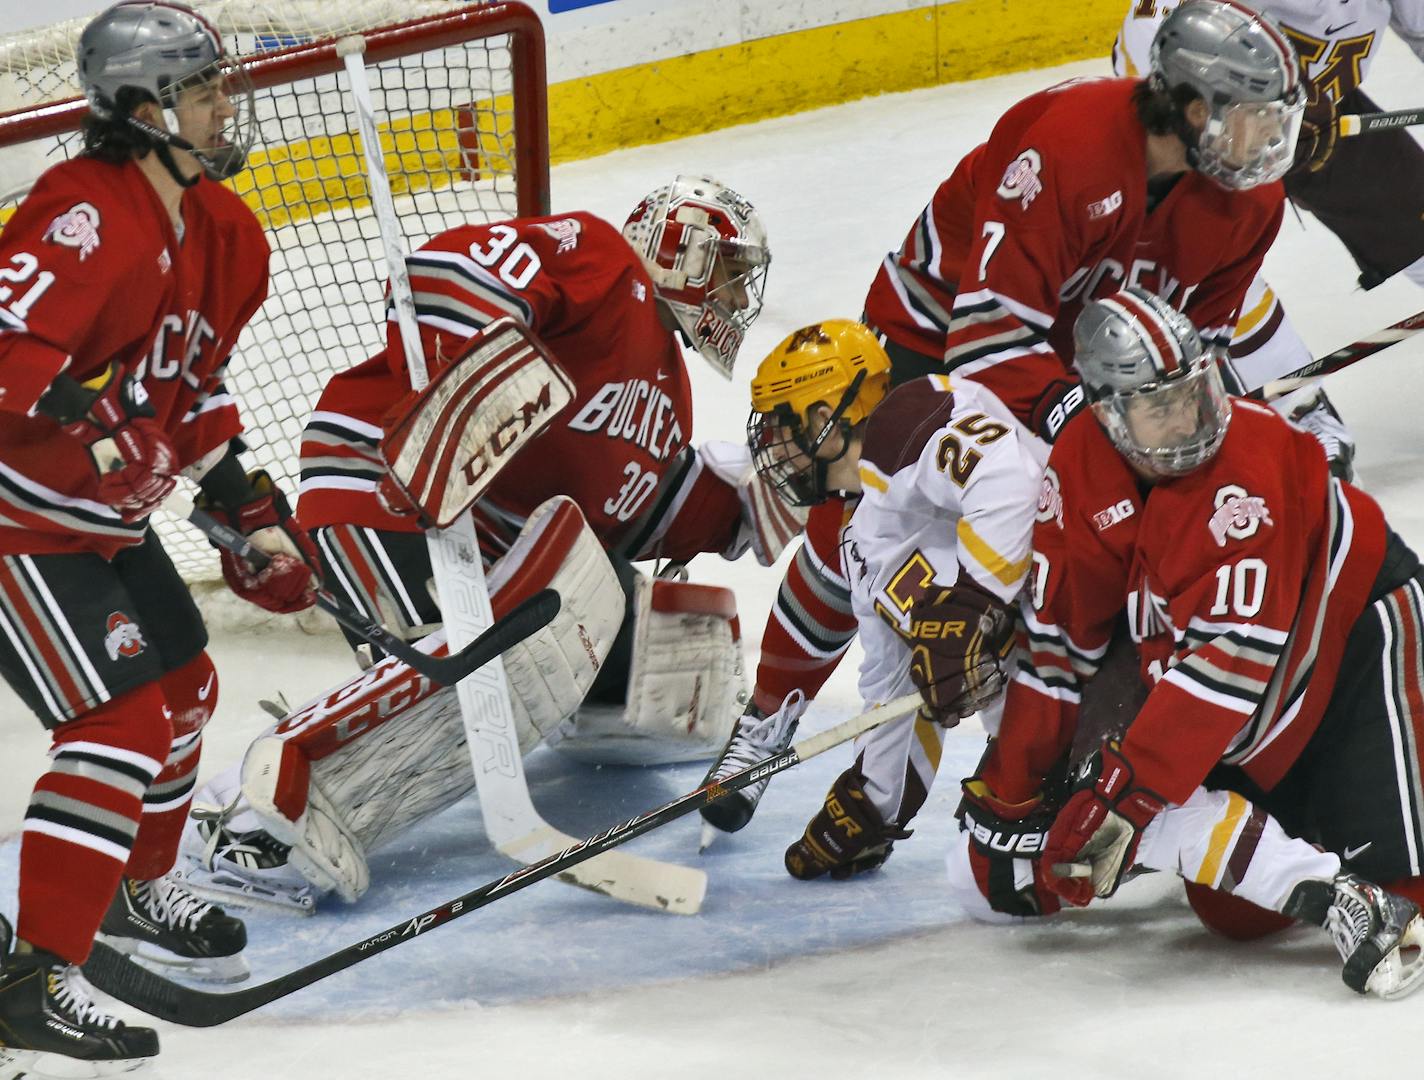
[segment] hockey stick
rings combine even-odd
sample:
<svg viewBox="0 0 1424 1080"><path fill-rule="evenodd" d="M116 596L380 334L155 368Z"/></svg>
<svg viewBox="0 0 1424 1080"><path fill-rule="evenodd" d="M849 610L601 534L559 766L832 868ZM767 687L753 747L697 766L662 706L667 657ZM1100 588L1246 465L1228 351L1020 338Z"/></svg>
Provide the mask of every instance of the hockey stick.
<svg viewBox="0 0 1424 1080"><path fill-rule="evenodd" d="M1298 368L1269 381L1268 397L1273 398L1308 380L1337 372L1414 335L1424 329L1424 310Z"/></svg>
<svg viewBox="0 0 1424 1080"><path fill-rule="evenodd" d="M456 686L484 825L491 843L505 856L526 864L540 860L574 843L574 838L554 829L539 815L530 798L502 664L491 663ZM404 250L378 134L364 64L365 39L353 35L336 43L348 76L364 152L369 187L389 274L391 299L413 389L422 391L428 381ZM491 609L472 515L463 513L448 529L428 531L427 542L443 621L452 650L476 639L490 625ZM707 886L704 871L619 853L596 864L569 873L563 880L639 906L682 914L697 913Z"/></svg>
<svg viewBox="0 0 1424 1080"><path fill-rule="evenodd" d="M719 783L707 784L630 820L582 840L506 876L421 913L306 966L256 986L229 993L212 993L180 985L133 963L127 956L97 942L82 972L95 986L125 1003L162 1020L192 1027L208 1027L221 1024L300 990L349 967L546 878L566 875L577 865L605 854L612 848L695 811L714 800L802 763L867 731L916 709L922 700L917 693L904 696L845 721L727 777Z"/></svg>
<svg viewBox="0 0 1424 1080"><path fill-rule="evenodd" d="M559 594L554 589L544 589L523 601L460 651L441 657L422 652L323 589L316 593L316 606L330 614L340 624L442 687L455 685L549 623L561 607ZM199 509L182 493L174 493L164 502L165 509L188 520L214 543L247 562L257 572L270 562L270 556L255 547L246 536Z"/></svg>
<svg viewBox="0 0 1424 1080"><path fill-rule="evenodd" d="M1341 137L1348 137L1383 130L1390 130L1424 123L1424 109L1410 109L1360 114L1343 114L1338 117L1338 132Z"/></svg>

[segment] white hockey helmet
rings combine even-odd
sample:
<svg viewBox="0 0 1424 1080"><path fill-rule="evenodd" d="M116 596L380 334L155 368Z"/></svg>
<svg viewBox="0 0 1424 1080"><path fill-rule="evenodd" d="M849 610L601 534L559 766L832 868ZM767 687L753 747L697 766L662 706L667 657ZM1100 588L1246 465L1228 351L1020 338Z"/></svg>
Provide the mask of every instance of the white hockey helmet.
<svg viewBox="0 0 1424 1080"><path fill-rule="evenodd" d="M156 148L174 147L191 152L210 176L220 180L238 173L256 136L251 84L242 68L227 56L220 34L207 19L182 4L156 0L125 0L100 13L85 26L76 48L76 63L81 84L93 114L99 119L129 125ZM231 114L208 145L195 145L178 135L179 123L174 112L185 92L214 89L222 95ZM167 129L149 124L132 114L134 107L147 100L161 105Z"/></svg>
<svg viewBox="0 0 1424 1080"><path fill-rule="evenodd" d="M724 376L730 379L737 353L748 329L762 309L765 279L771 258L762 221L750 201L711 177L683 175L646 196L628 217L622 232L642 258L660 300L669 307L688 342Z"/></svg>
<svg viewBox="0 0 1424 1080"><path fill-rule="evenodd" d="M1075 364L1097 419L1121 454L1132 463L1156 475L1171 476L1187 474L1209 461L1221 448L1233 412L1213 353L1205 347L1190 320L1160 297L1140 287L1131 287L1086 305L1074 325Z"/></svg>
<svg viewBox="0 0 1424 1080"><path fill-rule="evenodd" d="M1308 93L1303 84L1299 61L1293 45L1273 20L1234 0L1185 0L1164 18L1151 47L1151 75L1154 85L1169 91L1185 86L1202 98L1211 110L1201 135L1182 130L1192 167L1227 189L1242 190L1281 179L1292 165Z"/></svg>

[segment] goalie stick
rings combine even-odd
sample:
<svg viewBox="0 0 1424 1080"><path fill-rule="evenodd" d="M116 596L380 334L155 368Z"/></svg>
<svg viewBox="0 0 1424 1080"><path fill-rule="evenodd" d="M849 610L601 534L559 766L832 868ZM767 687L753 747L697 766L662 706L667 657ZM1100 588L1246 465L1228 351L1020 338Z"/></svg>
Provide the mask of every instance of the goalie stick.
<svg viewBox="0 0 1424 1080"><path fill-rule="evenodd" d="M316 606L330 614L338 623L439 685L452 686L546 626L560 610L560 597L554 589L544 589L523 601L463 649L442 657L420 651L379 624L323 590L317 591ZM269 556L255 547L244 535L197 508L182 493L174 493L165 502L165 509L185 518L214 543L246 561L257 572L270 562Z"/></svg>
<svg viewBox="0 0 1424 1080"><path fill-rule="evenodd" d="M534 808L526 780L503 666L496 661L456 685L486 836L500 853L525 865L542 860L574 843L574 838L553 828ZM421 392L429 382L417 324L415 306L364 64L365 40L357 34L336 42L349 80L364 155L369 189L389 273L391 302L413 389ZM466 512L444 530L430 530L426 534L443 623L452 650L476 639L491 622L490 602L472 516ZM634 905L679 914L697 913L707 888L704 871L617 852L586 867L577 866L560 879Z"/></svg>
<svg viewBox="0 0 1424 1080"><path fill-rule="evenodd" d="M718 782L704 785L644 814L573 844L483 886L423 912L301 968L258 985L229 993L211 993L176 983L135 964L128 957L97 941L83 971L86 978L106 993L161 1020L192 1027L208 1027L221 1024L288 995L546 878L566 875L579 864L601 856L612 848L695 811L716 799L802 763L877 726L902 716L921 705L920 695L914 692L872 709L795 744Z"/></svg>

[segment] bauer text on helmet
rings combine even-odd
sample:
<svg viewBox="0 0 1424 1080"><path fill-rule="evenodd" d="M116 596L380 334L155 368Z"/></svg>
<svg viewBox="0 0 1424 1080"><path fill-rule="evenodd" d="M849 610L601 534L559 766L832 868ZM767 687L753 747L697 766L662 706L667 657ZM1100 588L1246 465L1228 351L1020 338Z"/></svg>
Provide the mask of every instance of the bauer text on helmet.
<svg viewBox="0 0 1424 1080"><path fill-rule="evenodd" d="M79 76L93 115L101 121L123 124L142 134L162 158L172 149L189 151L209 176L222 180L238 173L255 138L251 85L241 67L227 57L219 33L205 18L180 4L133 0L111 7L94 18L83 30L75 53ZM135 112L148 101L162 109L162 123L152 123Z"/></svg>
<svg viewBox="0 0 1424 1080"><path fill-rule="evenodd" d="M1075 362L1096 417L1120 453L1139 470L1155 477L1186 474L1212 459L1224 440L1232 412L1214 356L1205 348L1189 319L1156 295L1139 287L1133 287L1085 306L1074 327Z"/></svg>
<svg viewBox="0 0 1424 1080"><path fill-rule="evenodd" d="M1192 167L1227 189L1242 190L1279 180L1292 166L1307 96L1294 47L1273 20L1233 0L1185 0L1165 18L1154 39L1151 52L1151 79L1160 87L1176 93L1186 87L1210 108L1205 125L1199 132L1182 129Z"/></svg>
<svg viewBox="0 0 1424 1080"><path fill-rule="evenodd" d="M852 445L852 432L868 417L888 391L890 361L881 344L866 326L847 320L827 320L796 331L777 345L760 364L751 384L752 408L746 429L756 471L793 506L811 506L829 497L828 471L845 457Z"/></svg>
<svg viewBox="0 0 1424 1080"><path fill-rule="evenodd" d="M650 193L634 210L624 225L624 235L640 254L661 302L670 310L687 341L722 374L729 378L745 333L760 312L770 254L759 214L747 199L710 177L679 176L673 182Z"/></svg>

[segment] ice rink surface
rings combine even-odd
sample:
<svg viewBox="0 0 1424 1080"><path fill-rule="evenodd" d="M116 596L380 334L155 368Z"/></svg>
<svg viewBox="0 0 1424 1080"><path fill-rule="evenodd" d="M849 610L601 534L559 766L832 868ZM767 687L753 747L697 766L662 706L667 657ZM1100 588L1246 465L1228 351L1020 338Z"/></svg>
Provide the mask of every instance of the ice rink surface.
<svg viewBox="0 0 1424 1080"><path fill-rule="evenodd" d="M960 778L975 765L983 733L967 725L949 735L938 788L882 871L845 883L795 883L781 868L781 851L799 834L850 751L833 752L774 781L752 826L697 856L697 818L680 820L632 844L630 851L703 865L711 877L703 914L688 918L644 912L547 881L235 1022L203 1032L161 1025L164 1053L146 1075L185 1080L568 1077L632 1080L718 1074L789 1077L1096 1077L1105 1075L1307 1077L1413 1071L1424 1017L1424 994L1397 1004L1358 1000L1339 982L1336 954L1321 932L1302 929L1260 945L1236 945L1208 935L1189 912L1175 879L1141 878L1112 901L1044 924L1003 929L972 924L943 895L943 862ZM697 438L741 438L748 379L760 357L792 328L826 317L855 317L880 258L898 243L937 185L1013 101L1063 78L1103 73L1106 60L865 101L558 167L553 174L555 209L588 209L619 222L640 196L680 172L710 171L746 195L762 210L774 253L764 313L748 338L731 385L694 358ZM372 891L351 909L331 901L311 920L262 913L249 918L255 979L272 977L505 874L510 864L486 849L477 806L468 800L372 857ZM1331 398L1358 435L1360 476L1407 541L1424 548L1424 340L1414 339L1330 379ZM221 672L221 706L206 735L204 777L231 762L267 722L256 701L282 691L293 704L345 678L352 663L336 634L218 630L210 650ZM1313 221L1290 214L1265 269L1309 345L1322 354L1420 310L1424 293L1401 278L1365 294L1341 245ZM527 762L536 803L556 826L582 837L695 787L702 767L592 769L539 750ZM37 722L0 689L0 910L13 915L19 825L47 743ZM751 661L781 571L702 558L693 577L736 587ZM1424 69L1392 38L1367 87L1385 109L1413 106L1424 89ZM853 652L812 708L803 734L858 712Z"/></svg>

